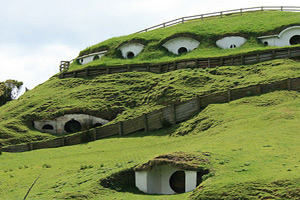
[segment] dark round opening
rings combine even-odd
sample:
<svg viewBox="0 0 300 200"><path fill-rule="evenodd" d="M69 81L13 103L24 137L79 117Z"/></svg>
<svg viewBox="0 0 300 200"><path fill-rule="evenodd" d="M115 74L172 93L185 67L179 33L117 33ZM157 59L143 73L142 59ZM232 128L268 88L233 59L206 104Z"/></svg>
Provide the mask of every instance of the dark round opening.
<svg viewBox="0 0 300 200"><path fill-rule="evenodd" d="M236 45L234 44L229 46L231 47L229 48L236 48Z"/></svg>
<svg viewBox="0 0 300 200"><path fill-rule="evenodd" d="M184 193L185 191L185 172L183 171L177 171L173 173L170 178L169 182L170 186L174 192L179 193Z"/></svg>
<svg viewBox="0 0 300 200"><path fill-rule="evenodd" d="M80 122L79 122L75 120L71 120L69 121L65 124L64 128L67 133L73 133L78 132L82 130L82 126L81 126Z"/></svg>
<svg viewBox="0 0 300 200"><path fill-rule="evenodd" d="M263 44L266 46L268 46L268 42L266 40Z"/></svg>
<svg viewBox="0 0 300 200"><path fill-rule="evenodd" d="M83 63L83 59L80 59L80 63Z"/></svg>
<svg viewBox="0 0 300 200"><path fill-rule="evenodd" d="M295 36L291 37L290 42L291 45L295 45L300 44L300 35L293 35Z"/></svg>
<svg viewBox="0 0 300 200"><path fill-rule="evenodd" d="M135 56L133 52L132 53L131 51L127 53L127 58L130 59L131 59Z"/></svg>
<svg viewBox="0 0 300 200"><path fill-rule="evenodd" d="M180 47L178 50L178 54L181 55L179 54L187 53L188 52L187 48L183 47Z"/></svg>
<svg viewBox="0 0 300 200"><path fill-rule="evenodd" d="M104 124L98 123L97 123L93 125L93 128L99 127L103 125Z"/></svg>
<svg viewBox="0 0 300 200"><path fill-rule="evenodd" d="M93 61L96 60L100 59L101 58L97 55L93 57Z"/></svg>
<svg viewBox="0 0 300 200"><path fill-rule="evenodd" d="M47 130L53 130L54 129L52 125L48 124L47 124L43 126L42 129Z"/></svg>

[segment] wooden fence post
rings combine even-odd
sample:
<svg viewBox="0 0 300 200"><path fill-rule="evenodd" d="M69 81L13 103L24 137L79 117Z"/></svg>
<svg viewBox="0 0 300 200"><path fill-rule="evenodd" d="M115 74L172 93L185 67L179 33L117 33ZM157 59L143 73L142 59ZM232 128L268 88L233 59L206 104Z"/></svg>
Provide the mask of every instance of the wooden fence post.
<svg viewBox="0 0 300 200"><path fill-rule="evenodd" d="M110 74L110 68L107 68L106 70L106 74Z"/></svg>
<svg viewBox="0 0 300 200"><path fill-rule="evenodd" d="M175 104L172 104L171 107L171 109L173 117L173 124L176 124L176 119L177 121L176 116L176 108Z"/></svg>
<svg viewBox="0 0 300 200"><path fill-rule="evenodd" d="M229 103L232 99L232 93L230 89L227 91L227 99Z"/></svg>
<svg viewBox="0 0 300 200"><path fill-rule="evenodd" d="M123 121L119 121L119 135L124 135L123 128Z"/></svg>
<svg viewBox="0 0 300 200"><path fill-rule="evenodd" d="M127 72L131 72L131 66L129 64L127 67Z"/></svg>
<svg viewBox="0 0 300 200"><path fill-rule="evenodd" d="M211 67L211 61L212 60L208 59L208 67Z"/></svg>
<svg viewBox="0 0 300 200"><path fill-rule="evenodd" d="M147 114L143 114L144 128L145 133L147 131L149 131L148 122L147 118Z"/></svg>
<svg viewBox="0 0 300 200"><path fill-rule="evenodd" d="M2 153L2 143L0 143L0 156Z"/></svg>
<svg viewBox="0 0 300 200"><path fill-rule="evenodd" d="M260 95L262 91L262 89L261 84L257 84L257 93Z"/></svg>
<svg viewBox="0 0 300 200"><path fill-rule="evenodd" d="M272 59L275 59L276 54L275 50L272 50Z"/></svg>
<svg viewBox="0 0 300 200"><path fill-rule="evenodd" d="M92 132L92 139L93 141L97 140L97 128L95 128Z"/></svg>
<svg viewBox="0 0 300 200"><path fill-rule="evenodd" d="M89 68L85 69L85 77L87 78L89 74L89 69L87 69Z"/></svg>
<svg viewBox="0 0 300 200"><path fill-rule="evenodd" d="M29 143L27 144L28 146L28 151L34 150L33 149L33 143Z"/></svg>
<svg viewBox="0 0 300 200"><path fill-rule="evenodd" d="M244 56L242 54L241 59L241 65L244 65L245 61L244 63Z"/></svg>
<svg viewBox="0 0 300 200"><path fill-rule="evenodd" d="M65 137L63 137L65 136L61 137L61 145L62 147L66 145Z"/></svg>
<svg viewBox="0 0 300 200"><path fill-rule="evenodd" d="M287 88L288 90L292 90L292 88L291 79L289 77L287 80Z"/></svg>
<svg viewBox="0 0 300 200"><path fill-rule="evenodd" d="M201 97L199 95L197 98L197 108L198 106L197 110L200 111L201 109Z"/></svg>
<svg viewBox="0 0 300 200"><path fill-rule="evenodd" d="M174 70L177 70L177 62L174 62Z"/></svg>

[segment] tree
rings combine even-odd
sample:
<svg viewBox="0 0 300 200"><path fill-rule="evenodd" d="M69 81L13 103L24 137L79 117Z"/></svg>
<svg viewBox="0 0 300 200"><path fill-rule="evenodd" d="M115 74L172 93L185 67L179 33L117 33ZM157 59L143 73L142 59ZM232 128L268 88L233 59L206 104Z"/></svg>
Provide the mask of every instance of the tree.
<svg viewBox="0 0 300 200"><path fill-rule="evenodd" d="M7 102L17 98L20 92L20 90L23 84L23 82L15 81L17 80L10 80L12 79L1 82L0 83L0 106L4 105Z"/></svg>

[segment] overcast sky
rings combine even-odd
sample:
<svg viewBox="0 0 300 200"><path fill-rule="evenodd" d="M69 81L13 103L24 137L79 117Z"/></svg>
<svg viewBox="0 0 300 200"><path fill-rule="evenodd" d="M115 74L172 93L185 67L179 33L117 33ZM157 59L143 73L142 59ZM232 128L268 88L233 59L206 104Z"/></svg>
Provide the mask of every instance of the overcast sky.
<svg viewBox="0 0 300 200"><path fill-rule="evenodd" d="M53 75L59 72L59 64L61 60L70 60L78 56L79 51L87 47L112 37L126 35L154 25L180 17L224 10L258 6L300 6L299 0L288 0L284 1L270 0L252 0L248 1L220 0L110 0L0 0L0 81L11 79L23 81L25 86L30 89L43 82Z"/></svg>

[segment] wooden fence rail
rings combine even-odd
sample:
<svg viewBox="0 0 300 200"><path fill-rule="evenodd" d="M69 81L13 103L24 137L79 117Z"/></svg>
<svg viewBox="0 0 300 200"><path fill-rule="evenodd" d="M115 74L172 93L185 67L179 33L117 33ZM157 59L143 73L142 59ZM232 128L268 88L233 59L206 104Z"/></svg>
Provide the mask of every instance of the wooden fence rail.
<svg viewBox="0 0 300 200"><path fill-rule="evenodd" d="M254 64L260 62L283 58L292 58L300 56L300 46L294 47L280 48L268 50L263 50L258 52L241 54L242 55L227 56L214 58L188 59L181 60L179 61L165 62L157 64L153 64L148 63L127 65L105 66L99 66L87 68L81 70L77 70L69 72L63 72L58 75L59 78L82 78L102 75L109 74L127 72L133 71L144 72L163 73L179 69L186 68L202 68L231 65L235 65Z"/></svg>
<svg viewBox="0 0 300 200"><path fill-rule="evenodd" d="M245 97L280 90L289 90L300 91L300 77L295 78L290 78L283 80L265 84L260 84L249 86L242 88L231 89L227 91L222 91L217 93L213 93L197 97L193 99L177 104L173 104L158 110L148 113L142 115L133 119L99 127L71 135L66 136L47 141L36 142L12 146L3 147L3 152L20 152L33 150L37 149L58 147L70 145L74 145L118 135L121 136L140 131L145 131L161 129L167 124L175 124L189 119L194 115L198 113L204 108L210 104L224 103Z"/></svg>
<svg viewBox="0 0 300 200"><path fill-rule="evenodd" d="M156 29L161 28L169 27L174 25L187 22L191 20L194 20L199 19L203 20L206 18L215 17L219 17L221 18L226 15L238 14L242 15L243 13L257 11L268 11L272 10L285 11L298 12L300 11L300 7L292 6L260 6L262 7L257 7L243 8L231 10L222 11L210 13L196 15L183 17L179 18L169 21L150 27L137 32L135 33L141 33Z"/></svg>

